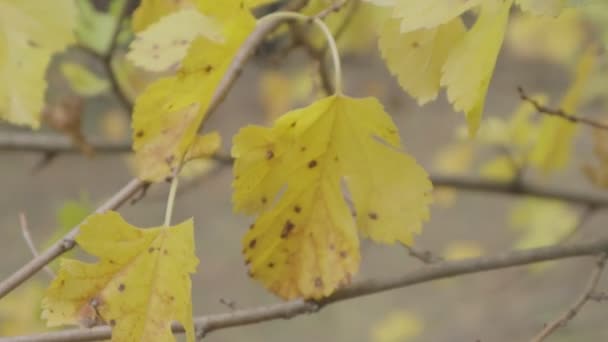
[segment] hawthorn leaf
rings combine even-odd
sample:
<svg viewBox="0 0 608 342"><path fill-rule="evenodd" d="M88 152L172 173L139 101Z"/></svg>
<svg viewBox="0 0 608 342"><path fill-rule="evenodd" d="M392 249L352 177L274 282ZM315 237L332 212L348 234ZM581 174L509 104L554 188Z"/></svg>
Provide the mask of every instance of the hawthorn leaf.
<svg viewBox="0 0 608 342"><path fill-rule="evenodd" d="M100 259L94 264L62 258L59 273L46 292L43 302L43 316L49 326L76 324L87 326L104 323L112 326L112 341L174 341L171 331L171 322L177 319L185 328L188 341L194 341L192 314L190 274L195 272L198 260L194 254L193 221L189 220L175 226L140 229L128 224L116 211L92 215L82 226L76 241L86 251Z"/></svg>
<svg viewBox="0 0 608 342"><path fill-rule="evenodd" d="M75 3L78 9L77 23L75 29L75 33L80 43L92 49L100 54L104 54L110 48L113 32L117 25L116 20L112 14L97 10L94 5L90 0L77 0ZM117 0L112 0L110 6L115 6Z"/></svg>
<svg viewBox="0 0 608 342"><path fill-rule="evenodd" d="M457 111L465 111L470 135L474 135L479 126L484 108L485 98L494 69L497 57L504 38L511 4L511 0L497 2L492 1L484 2L481 8L480 13L474 25L461 41L451 51L443 68L443 75L441 79L441 85L446 87L449 100Z"/></svg>
<svg viewBox="0 0 608 342"><path fill-rule="evenodd" d="M198 7L202 13L220 22L224 41L220 43L211 40L204 36L197 37L192 43L179 69L175 75L159 79L150 85L136 100L133 117L133 144L139 169L144 171L138 175L141 179L154 182L160 181L171 175L173 170L181 163L186 152L195 139L197 131L206 114L213 95L240 46L255 26L255 19L247 8L240 8L240 1L231 0L220 3L214 2L205 2Z"/></svg>
<svg viewBox="0 0 608 342"><path fill-rule="evenodd" d="M111 84L105 79L99 77L83 66L79 64L70 62L63 62L60 67L60 71L68 82L70 86L77 94L90 97L98 95L108 90Z"/></svg>
<svg viewBox="0 0 608 342"><path fill-rule="evenodd" d="M197 37L201 35L216 43L221 43L223 39L221 31L221 25L192 7L178 11L164 17L157 23L150 26L145 30L137 33L135 40L131 43L127 57L135 65L149 71L160 72L178 66L186 54L191 42Z"/></svg>
<svg viewBox="0 0 608 342"><path fill-rule="evenodd" d="M236 211L259 215L243 240L243 250L251 275L280 297L287 299L299 297L319 299L329 295L338 287L349 283L351 278L358 270L360 258L358 232L378 242L412 244L413 235L420 231L422 222L428 218L431 186L428 176L412 157L402 151L397 129L378 101L373 98L356 99L340 95L335 95L320 100L305 108L295 110L279 118L271 128L248 126L240 130L234 139L232 154L235 159L233 203ZM343 185L347 186L352 202L352 209L347 203L342 190Z"/></svg>
<svg viewBox="0 0 608 342"><path fill-rule="evenodd" d="M543 173L547 174L553 171L564 168L568 164L572 151L573 140L578 130L578 125L565 119L548 115L544 115L540 124L537 141L529 155L530 164L540 169ZM597 63L597 50L593 47L586 50L577 64L574 75L574 79L561 101L558 108L568 115L575 113L581 102L584 91L590 77L594 70Z"/></svg>
<svg viewBox="0 0 608 342"><path fill-rule="evenodd" d="M380 30L378 42L380 50L388 68L397 78L402 88L418 100L418 104L422 105L436 98L440 88L441 70L452 48L464 37L466 30L461 18L457 17L448 22L431 29L425 29L404 33L400 32L398 19L387 20Z"/></svg>
<svg viewBox="0 0 608 342"><path fill-rule="evenodd" d="M72 0L59 0L51 2L42 2L34 0L0 0L0 118L14 124L27 126L36 129L40 126L40 115L43 107L46 88L45 72L52 55L65 49L75 38L72 31L75 25L76 17L76 9Z"/></svg>

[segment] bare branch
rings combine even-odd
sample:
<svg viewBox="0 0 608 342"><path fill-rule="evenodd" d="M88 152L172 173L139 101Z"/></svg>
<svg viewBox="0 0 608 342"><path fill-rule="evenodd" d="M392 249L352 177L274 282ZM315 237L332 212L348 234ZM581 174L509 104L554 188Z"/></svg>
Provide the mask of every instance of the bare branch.
<svg viewBox="0 0 608 342"><path fill-rule="evenodd" d="M573 123L579 123L588 125L595 128L608 130L608 124L607 124L583 117L570 114L567 113L561 109L550 108L543 105L526 94L523 88L520 85L517 89L521 99L531 104L539 113L554 116L569 121Z"/></svg>
<svg viewBox="0 0 608 342"><path fill-rule="evenodd" d="M497 255L456 261L446 261L422 267L417 270L393 277L382 279L372 279L360 282L338 291L333 295L317 303L300 300L296 300L272 305L236 310L226 313L202 316L195 319L196 330L201 337L213 331L232 327L248 325L278 319L288 319L304 314L314 313L328 305L342 301L391 290L451 277L483 272L553 260L594 255L608 250L608 237L590 242L561 245L524 250L513 251ZM50 342L91 341L111 338L111 329L108 325L89 329L75 329L9 338L0 338L0 342ZM183 326L174 323L172 330L177 333L184 332Z"/></svg>
<svg viewBox="0 0 608 342"><path fill-rule="evenodd" d="M542 342L559 328L562 327L575 317L582 308L590 299L597 286L602 274L602 272L605 266L607 255L603 253L598 259L587 284L581 294L571 306L556 319L548 324L546 324L543 330L530 341L533 342Z"/></svg>
<svg viewBox="0 0 608 342"><path fill-rule="evenodd" d="M34 257L38 257L39 254L32 237L30 233L27 221L25 214L22 211L19 215L20 225L23 236L26 243L31 252ZM44 271L52 278L56 277L54 273L48 265L44 267Z"/></svg>

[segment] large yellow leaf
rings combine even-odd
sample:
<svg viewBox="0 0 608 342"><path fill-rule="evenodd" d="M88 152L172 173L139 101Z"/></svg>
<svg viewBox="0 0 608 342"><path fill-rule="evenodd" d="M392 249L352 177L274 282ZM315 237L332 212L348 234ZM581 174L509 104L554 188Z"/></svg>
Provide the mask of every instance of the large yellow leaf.
<svg viewBox="0 0 608 342"><path fill-rule="evenodd" d="M447 88L448 99L457 111L464 111L466 115L470 134L475 134L478 128L484 108L486 94L494 69L497 57L504 37L511 5L511 0L496 2L492 0L483 3L480 13L473 27L450 53L443 69L441 84Z"/></svg>
<svg viewBox="0 0 608 342"><path fill-rule="evenodd" d="M146 153L147 157L138 158L138 170L144 170L138 177L148 181L159 181L170 175L174 169L181 163L185 153L196 137L196 133L206 113L212 97L238 49L255 26L255 20L247 8L240 8L240 1L233 0L220 3L206 2L198 7L203 14L215 19L222 23L221 31L224 38L223 42L215 42L202 35L193 41L176 75L159 79L147 88L136 100L133 118L133 145L136 155Z"/></svg>
<svg viewBox="0 0 608 342"><path fill-rule="evenodd" d="M0 118L15 124L38 128L40 124L40 113L43 106L46 87L45 75L46 69L51 57L55 53L63 50L66 46L74 41L73 27L75 27L76 11L72 0L60 0L49 2L42 2L34 0L0 0Z"/></svg>
<svg viewBox="0 0 608 342"><path fill-rule="evenodd" d="M186 329L188 341L194 341L191 301L191 287L190 274L195 272L198 261L194 254L193 225L191 219L176 226L139 229L127 223L115 212L93 215L84 223L76 240L83 249L100 259L94 264L62 258L60 272L49 288L43 301L43 316L49 326L68 324L79 324L87 326L104 322L112 326L112 341L174 341L170 328L173 320L178 320Z"/></svg>
<svg viewBox="0 0 608 342"><path fill-rule="evenodd" d="M466 29L460 18L457 17L447 23L431 29L425 29L404 33L400 33L400 21L396 19L387 20L379 32L378 44L383 57L391 73L397 76L399 83L404 90L417 99L419 104L421 105L436 98L440 88L441 70L451 50L465 34Z"/></svg>
<svg viewBox="0 0 608 342"><path fill-rule="evenodd" d="M425 171L409 156L401 151L400 140L395 126L378 101L372 98L357 99L336 95L318 101L306 108L295 110L278 119L272 128L250 126L241 130L235 138L232 153L236 159L233 202L237 211L260 215L243 240L245 257L253 277L262 281L265 286L283 298L319 298L330 295L338 286L347 284L358 269L360 258L357 230L376 241L387 243L400 242L411 245L413 236L420 231L422 222L428 218L431 184ZM346 202L342 190L343 180L352 198L352 209Z"/></svg>
<svg viewBox="0 0 608 342"><path fill-rule="evenodd" d="M529 155L530 163L545 173L548 173L565 167L570 159L573 141L577 131L578 125L563 118L556 117L549 115L545 115L542 119L540 126L537 142ZM559 108L568 115L576 114L576 111L581 101L585 87L593 71L597 61L597 52L595 48L589 48L581 57L576 68L573 82L560 102Z"/></svg>

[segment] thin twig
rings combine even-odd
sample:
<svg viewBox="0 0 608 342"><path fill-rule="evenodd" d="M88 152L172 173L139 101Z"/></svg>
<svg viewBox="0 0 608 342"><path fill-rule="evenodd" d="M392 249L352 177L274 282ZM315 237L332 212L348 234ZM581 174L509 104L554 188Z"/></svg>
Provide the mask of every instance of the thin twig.
<svg viewBox="0 0 608 342"><path fill-rule="evenodd" d="M607 256L604 252L598 259L587 284L581 294L571 306L553 321L545 325L542 331L535 336L530 342L542 342L559 328L564 326L576 316L582 308L590 299L590 297L595 290L601 277L606 261Z"/></svg>
<svg viewBox="0 0 608 342"><path fill-rule="evenodd" d="M203 316L194 319L197 333L203 336L213 331L232 327L248 325L278 319L288 319L304 314L314 313L331 304L351 299L446 278L524 265L552 260L594 255L608 250L608 237L589 242L537 248L527 250L513 251L497 255L454 261L446 261L421 267L417 270L388 278L380 279L369 279L339 290L331 296L317 303L300 300L296 300L272 305L236 310L226 313ZM9 338L0 338L0 342L57 342L92 341L110 338L112 329L108 326L102 326L89 329L75 329ZM174 323L172 327L173 332L180 333L184 332L183 326Z"/></svg>
<svg viewBox="0 0 608 342"><path fill-rule="evenodd" d="M38 257L39 254L32 237L29 228L26 216L23 212L19 212L19 218L21 230L25 241L30 251L34 257ZM52 278L56 277L54 273L48 265L44 266L44 271Z"/></svg>
<svg viewBox="0 0 608 342"><path fill-rule="evenodd" d="M431 264L439 262L444 261L443 257L437 256L430 251L428 250L423 250L410 246L404 244L403 246L407 250L409 255L417 259L426 264Z"/></svg>
<svg viewBox="0 0 608 342"><path fill-rule="evenodd" d="M342 0L338 1L335 1L332 5L315 15L314 18L321 19L323 19L332 13L334 13L340 11L344 5L345 6L348 2L348 0Z"/></svg>
<svg viewBox="0 0 608 342"><path fill-rule="evenodd" d="M561 109L550 108L543 105L539 102L532 98L527 95L524 90L520 85L517 89L520 97L524 101L530 103L539 113L553 116L558 117L562 119L567 120L573 123L579 123L588 125L595 128L608 130L608 125L591 119L566 113L566 112Z"/></svg>

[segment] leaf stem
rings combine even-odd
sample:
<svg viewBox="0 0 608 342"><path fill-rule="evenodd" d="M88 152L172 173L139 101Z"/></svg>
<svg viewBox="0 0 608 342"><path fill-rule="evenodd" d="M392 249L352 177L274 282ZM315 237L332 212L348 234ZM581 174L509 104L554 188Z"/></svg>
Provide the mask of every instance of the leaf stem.
<svg viewBox="0 0 608 342"><path fill-rule="evenodd" d="M302 21L311 22L318 26L325 36L329 49L331 53L334 67L334 73L335 93L339 95L343 93L342 88L342 74L340 57L336 42L328 26L317 16L308 16L295 12L275 12L258 19L258 25L269 20L275 20L279 18L294 19Z"/></svg>
<svg viewBox="0 0 608 342"><path fill-rule="evenodd" d="M166 226L170 226L176 194L178 186L178 177L176 172L172 177L170 189L168 197L166 210L164 224Z"/></svg>

